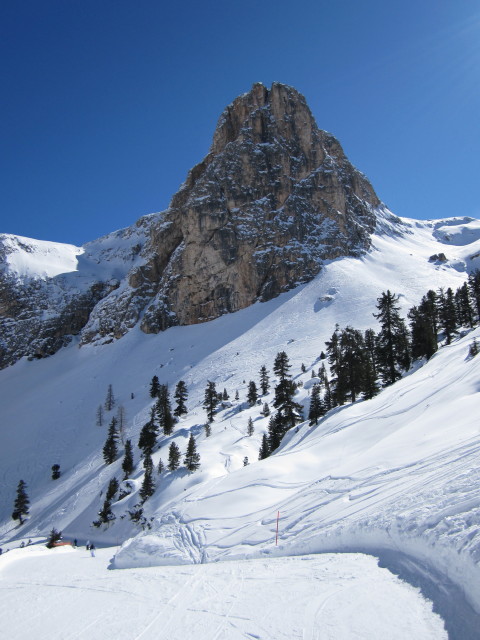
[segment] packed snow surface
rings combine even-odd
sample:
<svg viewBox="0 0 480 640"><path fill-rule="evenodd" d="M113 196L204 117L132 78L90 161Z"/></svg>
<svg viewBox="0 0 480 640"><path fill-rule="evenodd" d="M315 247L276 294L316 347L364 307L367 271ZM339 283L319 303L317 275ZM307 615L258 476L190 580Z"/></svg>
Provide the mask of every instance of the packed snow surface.
<svg viewBox="0 0 480 640"><path fill-rule="evenodd" d="M134 638L176 640L252 639L273 640L350 640L357 638L400 640L411 637L417 640L441 640L447 638L441 618L432 612L431 603L424 600L419 592L376 564L374 558L357 554L311 556L131 570L113 572L106 570L110 549L100 550L93 559L86 550L27 548L0 557L0 608L2 635L10 640L75 638L89 640L109 638L130 640Z"/></svg>
<svg viewBox="0 0 480 640"><path fill-rule="evenodd" d="M336 325L378 329L374 316L376 300L387 288L399 295L403 314L430 289L460 286L479 261L478 221L458 217L449 221L405 221L393 234L388 222L373 239L373 249L361 259L345 258L328 262L314 280L273 300L201 325L174 328L157 335L144 335L137 327L110 345L69 346L48 359L30 362L24 360L0 372L0 401L3 436L0 451L0 545L11 549L56 527L69 539L93 540L99 545L121 545L113 560L105 581L120 580L125 570L137 575L173 575L215 570L201 563L218 560L230 562L251 559L268 562L277 556L343 551L368 552L381 558L386 566L410 564L422 589L428 581L455 602L464 601L463 614L453 613L449 624L462 640L474 638L480 619L480 423L480 356L468 357L469 346L480 330L460 335L422 367L419 362L408 375L373 399L334 409L316 427L305 422L287 434L276 454L259 463L258 450L269 419L261 414L263 402L273 403L272 389L254 408L245 403L248 381L257 380L260 367L266 364L274 388L272 365L277 352L286 350L296 382L302 382L295 399L308 409L311 379L321 365L320 354ZM96 426L96 408L103 403L109 383L126 415L125 436L135 444L150 413L149 383L154 374L172 390L179 379L187 382L189 414L178 422L171 437L161 436L152 461L166 463L168 446L173 439L184 453L190 432L196 437L202 468L191 475L184 469L155 476L156 492L145 504L145 532L126 515L137 502L144 471L137 448L129 495L112 505L117 520L107 528L92 528L111 477L122 478L121 459L106 467L100 453L113 412L106 412L103 426ZM230 397L215 417L210 438L205 436L202 402L207 379L215 382L219 391L226 389ZM26 480L31 501L30 519L20 528L9 519L19 478ZM117 244L111 236L102 241L114 261ZM61 464L61 479L51 481L51 465ZM471 620L470 630L463 631L459 618ZM254 435L247 436L248 417L253 419ZM432 261L430 256L445 252L446 261ZM276 519L279 512L279 544L275 544Z"/></svg>

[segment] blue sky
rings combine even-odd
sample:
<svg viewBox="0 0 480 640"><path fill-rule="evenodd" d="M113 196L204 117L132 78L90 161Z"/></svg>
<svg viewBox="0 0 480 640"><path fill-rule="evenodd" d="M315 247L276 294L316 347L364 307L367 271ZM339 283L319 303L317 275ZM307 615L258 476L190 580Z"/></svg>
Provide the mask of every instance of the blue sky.
<svg viewBox="0 0 480 640"><path fill-rule="evenodd" d="M480 214L478 198L480 135L480 6L477 0L391 0L298 0L188 1L174 5L152 0L24 0L2 4L0 11L1 98L0 107L1 154L0 232L78 244L133 223L140 215L164 209L190 169L207 153L218 116L226 105L258 80L269 86L274 80L292 85L304 94L320 127L336 135L351 161L368 176L381 199L398 215L421 218Z"/></svg>

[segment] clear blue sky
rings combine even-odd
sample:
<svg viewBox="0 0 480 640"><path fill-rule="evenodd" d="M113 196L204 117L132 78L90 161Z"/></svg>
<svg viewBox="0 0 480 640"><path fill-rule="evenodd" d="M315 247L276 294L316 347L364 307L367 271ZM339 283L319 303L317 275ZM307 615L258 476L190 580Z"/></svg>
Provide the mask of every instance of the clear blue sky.
<svg viewBox="0 0 480 640"><path fill-rule="evenodd" d="M79 244L132 223L141 215L165 209L189 169L207 153L218 116L226 105L258 80L269 86L273 80L290 84L305 95L319 126L338 137L351 161L368 176L381 199L399 215L421 218L480 214L478 191L480 178L480 5L477 0L241 0L168 3L157 0L23 0L0 3L1 98L0 107L0 231L38 238Z"/></svg>

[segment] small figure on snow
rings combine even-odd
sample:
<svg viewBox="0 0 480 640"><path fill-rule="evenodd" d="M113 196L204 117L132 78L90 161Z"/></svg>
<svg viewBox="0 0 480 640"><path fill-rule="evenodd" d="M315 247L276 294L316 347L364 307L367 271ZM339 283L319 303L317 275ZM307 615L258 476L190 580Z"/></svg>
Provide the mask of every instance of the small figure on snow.
<svg viewBox="0 0 480 640"><path fill-rule="evenodd" d="M90 551L92 557L95 557L95 546L92 542L89 547Z"/></svg>
<svg viewBox="0 0 480 640"><path fill-rule="evenodd" d="M89 540L87 540L86 543L86 549L87 551L90 550L90 544L91 544Z"/></svg>
<svg viewBox="0 0 480 640"><path fill-rule="evenodd" d="M73 542L73 548L77 548L78 544L77 546L77 539L75 538Z"/></svg>

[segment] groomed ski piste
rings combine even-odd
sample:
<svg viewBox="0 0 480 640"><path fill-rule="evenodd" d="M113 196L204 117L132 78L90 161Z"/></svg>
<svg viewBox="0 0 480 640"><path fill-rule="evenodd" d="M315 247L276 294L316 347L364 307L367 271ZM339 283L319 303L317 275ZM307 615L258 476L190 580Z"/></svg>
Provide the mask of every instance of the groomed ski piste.
<svg viewBox="0 0 480 640"><path fill-rule="evenodd" d="M480 330L462 331L455 340L375 398L334 409L314 427L305 422L289 432L273 456L258 462L258 448L269 419L260 414L264 402L273 401L273 390L252 408L246 402L246 388L264 363L270 371L277 352L286 350L298 388L296 400L308 408L312 373L336 325L376 329L375 301L387 288L399 295L404 313L430 289L461 286L470 270L479 266L480 225L475 219L460 218L422 223L408 219L403 234L392 234L388 226L373 238L374 248L361 259L345 258L328 263L313 281L277 298L205 324L174 328L153 337L136 329L110 345L69 346L46 360L19 363L0 372L0 398L4 436L0 453L3 517L1 547L10 551L0 558L2 624L9 637L99 637L118 624L118 638L188 637L195 630L198 638L407 638L477 638L480 619L480 423L480 359L469 357L469 346ZM139 499L136 491L112 506L117 518L107 529L92 528L110 477L122 478L121 459L106 467L101 454L107 428L95 425L95 413L110 383L127 416L126 437L135 442L153 403L147 391L153 374L172 389L180 378L187 382L189 414L178 422L172 436L160 438L152 461L166 460L168 446L173 439L184 454L189 433L194 433L201 458L201 470L191 474L184 469L155 476L157 491L143 506L150 528L142 531L124 515ZM43 541L52 527L62 530L65 538L94 541L100 552L93 559L83 550L46 549L36 544L18 550L21 540ZM201 406L207 379L231 395L227 406L216 414L209 439L204 434L205 413ZM19 478L26 480L31 501L30 518L20 528L9 518ZM144 472L136 450L133 483L139 489ZM50 478L50 466L58 461L63 475L54 483ZM253 417L254 435L247 436L248 417ZM447 262L428 260L443 251ZM45 614L48 592L54 594Z"/></svg>

